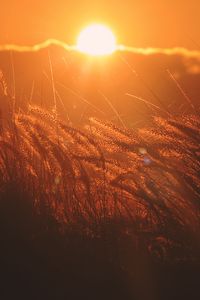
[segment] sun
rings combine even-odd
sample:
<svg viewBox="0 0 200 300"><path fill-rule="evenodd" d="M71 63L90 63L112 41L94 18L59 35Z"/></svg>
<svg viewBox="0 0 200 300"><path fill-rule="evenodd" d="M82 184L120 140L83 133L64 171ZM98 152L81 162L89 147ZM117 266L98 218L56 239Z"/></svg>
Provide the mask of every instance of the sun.
<svg viewBox="0 0 200 300"><path fill-rule="evenodd" d="M107 26L99 24L92 24L82 30L78 37L76 49L81 52L94 56L99 56L112 54L117 48L116 43L116 39L113 33Z"/></svg>

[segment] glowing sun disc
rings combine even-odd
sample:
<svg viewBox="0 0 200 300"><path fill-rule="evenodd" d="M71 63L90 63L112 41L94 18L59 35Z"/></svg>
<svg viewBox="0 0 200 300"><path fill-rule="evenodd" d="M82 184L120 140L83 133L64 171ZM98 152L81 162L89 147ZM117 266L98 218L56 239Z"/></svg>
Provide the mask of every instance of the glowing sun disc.
<svg viewBox="0 0 200 300"><path fill-rule="evenodd" d="M97 24L93 24L83 29L79 35L77 42L77 50L84 53L94 56L108 55L113 53L116 49L116 40L114 35L111 30L107 27L103 25Z"/></svg>

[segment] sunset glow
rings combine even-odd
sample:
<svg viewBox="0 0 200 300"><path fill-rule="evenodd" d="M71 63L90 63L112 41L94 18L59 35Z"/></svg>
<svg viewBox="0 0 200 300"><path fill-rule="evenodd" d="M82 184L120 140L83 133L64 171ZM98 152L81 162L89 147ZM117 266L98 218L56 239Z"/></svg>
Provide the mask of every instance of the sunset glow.
<svg viewBox="0 0 200 300"><path fill-rule="evenodd" d="M116 39L114 35L111 30L107 27L103 25L99 24L93 24L83 29L78 37L77 44L77 50L84 53L94 56L108 55L113 53L116 49Z"/></svg>

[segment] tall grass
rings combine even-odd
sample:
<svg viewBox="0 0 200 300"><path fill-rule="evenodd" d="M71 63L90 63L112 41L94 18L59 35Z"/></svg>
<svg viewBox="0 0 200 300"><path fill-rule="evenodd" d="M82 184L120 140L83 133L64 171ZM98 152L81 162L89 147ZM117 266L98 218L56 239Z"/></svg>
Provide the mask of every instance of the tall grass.
<svg viewBox="0 0 200 300"><path fill-rule="evenodd" d="M14 112L13 99L9 94L3 75L0 75L0 230L1 246L0 251L1 277L4 287L2 299L12 299L15 292L22 299L35 299L39 297L45 299L80 299L80 295L84 299L146 299L172 299L178 290L181 296L175 299L192 299L191 293L187 295L183 287L193 285L199 273L185 271L170 268L169 272L173 282L170 289L168 275L164 268L181 263L198 265L200 249L200 120L199 115L187 115L159 117L153 117L151 128L129 129L91 117L85 126L80 128L60 119L55 109L51 112L35 106L29 106L27 110ZM152 273L157 278L158 286L156 291L152 291ZM155 262L165 267L157 272L150 264ZM159 298L159 288L162 296Z"/></svg>
<svg viewBox="0 0 200 300"><path fill-rule="evenodd" d="M38 215L42 214L52 218L64 231L72 228L84 234L97 237L109 231L125 236L133 237L146 246L147 250L159 256L171 255L170 252L173 247L179 247L183 253L189 255L192 247L197 247L200 230L200 183L199 179L200 169L200 121L198 116L192 115L163 118L155 117L151 128L143 128L139 130L120 128L111 123L92 118L84 128L77 128L62 120L54 113L46 111L38 107L30 106L27 112L11 113L1 119L0 154L0 202L5 204L7 198L14 203L16 193L31 210L35 211ZM6 86L1 79L2 89L4 96L0 98L7 102Z"/></svg>

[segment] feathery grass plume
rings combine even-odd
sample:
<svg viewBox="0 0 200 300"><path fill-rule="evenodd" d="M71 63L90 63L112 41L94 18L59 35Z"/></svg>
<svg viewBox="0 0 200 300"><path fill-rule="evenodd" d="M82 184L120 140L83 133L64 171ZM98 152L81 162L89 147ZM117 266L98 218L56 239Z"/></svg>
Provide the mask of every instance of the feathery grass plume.
<svg viewBox="0 0 200 300"><path fill-rule="evenodd" d="M0 131L4 130L3 129L3 127L7 126L9 122L12 117L12 103L13 99L12 98L8 91L7 84L2 71L0 69Z"/></svg>
<svg viewBox="0 0 200 300"><path fill-rule="evenodd" d="M200 122L198 116L185 116L161 118L156 117L151 128L136 130L120 128L113 124L104 122L93 118L89 120L89 124L82 129L72 126L60 119L53 112L49 112L37 107L29 107L27 112L16 113L7 126L2 128L0 139L0 202L8 198L14 200L14 193L8 192L18 190L22 202L27 203L40 215L44 215L45 220L50 219L61 225L63 231L74 228L83 234L89 234L94 237L104 234L110 230L129 236L140 241L151 254L170 258L171 249L177 245L181 245L183 252L189 255L192 247L200 247L197 237L200 232L200 183L199 179L200 169L200 155L199 142Z"/></svg>

